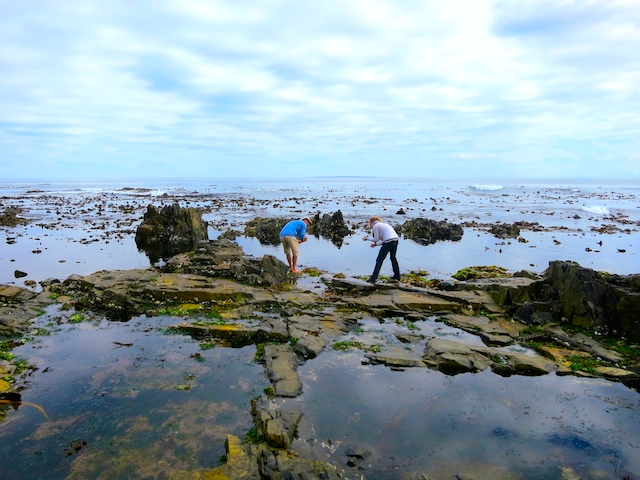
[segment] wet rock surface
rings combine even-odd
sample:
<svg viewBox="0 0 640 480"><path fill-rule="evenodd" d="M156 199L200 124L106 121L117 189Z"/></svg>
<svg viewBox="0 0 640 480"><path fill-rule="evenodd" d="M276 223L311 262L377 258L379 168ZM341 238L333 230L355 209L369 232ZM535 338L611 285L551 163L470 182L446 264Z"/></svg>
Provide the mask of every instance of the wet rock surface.
<svg viewBox="0 0 640 480"><path fill-rule="evenodd" d="M314 235L323 237L329 240L338 247L342 246L345 237L355 232L347 226L342 213L339 209L337 212L323 215L316 213L312 220L310 231Z"/></svg>
<svg viewBox="0 0 640 480"><path fill-rule="evenodd" d="M244 230L244 234L249 237L255 237L264 245L276 245L280 244L279 234L282 229L291 219L282 217L266 218L257 217L247 222Z"/></svg>
<svg viewBox="0 0 640 480"><path fill-rule="evenodd" d="M24 210L22 208L13 206L9 206L3 210L0 214L0 226L13 227L20 225L25 225L29 223L29 220L21 216Z"/></svg>
<svg viewBox="0 0 640 480"><path fill-rule="evenodd" d="M416 218L403 223L398 233L402 233L405 237L415 241L422 245L429 245L437 242L446 240L455 241L461 240L464 232L462 226L444 221L435 221L430 219L420 218Z"/></svg>
<svg viewBox="0 0 640 480"><path fill-rule="evenodd" d="M207 225L202 219L202 211L192 208L182 208L177 202L159 209L153 205L148 206L142 222L136 230L135 241L139 249L145 251L153 264L161 259L165 260L176 254L192 250L199 242L208 238Z"/></svg>

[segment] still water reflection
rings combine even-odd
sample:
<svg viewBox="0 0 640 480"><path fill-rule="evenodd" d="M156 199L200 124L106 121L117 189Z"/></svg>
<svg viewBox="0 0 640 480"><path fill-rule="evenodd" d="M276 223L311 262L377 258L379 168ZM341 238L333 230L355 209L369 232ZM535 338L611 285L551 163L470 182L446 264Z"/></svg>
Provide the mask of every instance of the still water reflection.
<svg viewBox="0 0 640 480"><path fill-rule="evenodd" d="M385 366L369 364L361 351L328 351L299 367L305 393L294 399L278 399L272 403L275 408L303 410L304 416L293 448L307 455L346 466L345 447L354 446L372 452L359 471L369 479L398 479L403 472L416 471L435 479L466 478L472 473L490 478L560 479L569 473L582 479L613 478L640 474L640 395L623 385L600 380L555 376L502 378L489 372L449 376L421 367L396 372ZM137 317L126 323L109 322L99 318L75 324L57 322L70 314L53 308L39 320L52 334L37 336L13 352L41 368L30 376L22 400L43 406L49 418L27 404L9 412L0 427L0 478L62 479L67 478L167 478L171 470L211 468L219 464L227 432L242 437L251 427L250 400L260 395L269 384L261 365L254 362L255 347L214 348L185 336L165 334L165 328L182 320L170 317ZM386 345L393 329L403 328L391 319L381 325L372 319L364 319L360 335L377 337ZM469 336L429 319L415 322L414 334Z"/></svg>

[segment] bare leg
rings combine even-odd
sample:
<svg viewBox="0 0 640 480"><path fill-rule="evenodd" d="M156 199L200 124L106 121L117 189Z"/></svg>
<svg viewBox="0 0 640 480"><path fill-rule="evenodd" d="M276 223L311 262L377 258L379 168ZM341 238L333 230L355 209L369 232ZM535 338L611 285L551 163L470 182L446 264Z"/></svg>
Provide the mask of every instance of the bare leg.
<svg viewBox="0 0 640 480"><path fill-rule="evenodd" d="M298 271L296 267L298 258L296 255L292 256L292 260L290 264L290 271L293 273L299 273L299 269Z"/></svg>
<svg viewBox="0 0 640 480"><path fill-rule="evenodd" d="M295 267L293 263L293 259L291 254L287 254L286 256L289 267L289 270L293 272L293 270Z"/></svg>

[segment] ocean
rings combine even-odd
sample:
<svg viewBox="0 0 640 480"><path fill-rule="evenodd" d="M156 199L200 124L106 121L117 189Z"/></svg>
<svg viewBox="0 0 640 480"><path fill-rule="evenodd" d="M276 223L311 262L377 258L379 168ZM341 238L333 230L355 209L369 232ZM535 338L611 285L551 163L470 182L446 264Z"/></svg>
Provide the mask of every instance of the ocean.
<svg viewBox="0 0 640 480"><path fill-rule="evenodd" d="M150 262L134 245L135 230L149 204L161 206L172 203L204 208L211 240L229 228L243 232L246 222L256 217L282 216L292 218L319 213L323 215L341 211L347 223L355 232L339 247L324 239L313 237L301 247L299 264L302 268L313 267L329 273L342 273L348 276L364 276L371 273L376 253L362 241L369 216L378 215L394 226L417 217L466 225L460 242L440 242L425 247L405 238L400 243L398 256L402 272L425 271L433 278L447 279L461 268L478 265L498 265L513 272L525 269L542 274L551 260L572 260L587 268L625 275L640 272L640 182L625 180L601 182L582 180L534 180L386 179L374 177L317 177L292 179L170 179L0 181L0 211L9 206L21 207L30 224L9 228L0 226L0 283L38 282L50 277L63 279L72 274L87 274L104 269L146 268ZM247 254L257 256L272 254L284 260L280 247L262 245L255 239L240 235L237 240ZM533 226L521 231L520 239L498 239L489 232L491 224L525 222ZM28 274L17 281L13 273L17 270ZM384 265L382 275L390 274L390 265Z"/></svg>
<svg viewBox="0 0 640 480"><path fill-rule="evenodd" d="M403 179L325 177L297 179L204 179L48 181L0 180L0 217L15 206L28 224L0 227L0 282L39 290L41 280L105 270L147 268L151 261L135 245L135 232L149 204L159 207L177 202L182 206L203 208L211 240L230 229L241 233L236 239L248 256L270 254L285 260L280 247L265 245L242 234L247 221L257 217L296 217L340 211L353 232L340 246L316 236L300 246L300 268L313 267L332 274L362 277L370 275L377 251L363 241L369 216L378 215L395 226L417 217L463 224L465 233L459 242L446 241L424 246L402 237L397 252L402 273L424 269L432 278L447 279L461 267L496 264L514 272L524 269L542 274L551 260L572 260L592 269L621 274L639 273L640 184L630 181ZM256 345L232 349L200 342L186 335L167 335L168 327L185 320L171 315L138 316L126 321L111 321L94 312L70 310L54 303L33 320L33 331L8 352L29 368L19 379L23 405L0 405L0 477L55 480L82 478L167 478L172 470L207 470L222 463L228 433L243 438L252 429L251 403L271 386L262 365L255 361ZM637 390L604 379L554 375L501 377L490 370L450 376L428 368L393 369L366 361L361 350L337 350L330 347L297 367L305 390L297 399L271 399L273 409L299 409L304 413L293 445L296 452L346 468L348 448L358 448L372 455L347 478L398 480L413 471L434 478L567 479L640 478L640 397ZM362 315L357 329L331 341L362 340L401 348L396 333L482 344L478 336L449 326L429 314L406 323L401 319ZM518 239L499 239L489 232L493 224L527 222ZM321 280L303 274L298 280L299 287ZM516 343L504 349L533 354L527 347ZM388 260L381 275L392 274Z"/></svg>

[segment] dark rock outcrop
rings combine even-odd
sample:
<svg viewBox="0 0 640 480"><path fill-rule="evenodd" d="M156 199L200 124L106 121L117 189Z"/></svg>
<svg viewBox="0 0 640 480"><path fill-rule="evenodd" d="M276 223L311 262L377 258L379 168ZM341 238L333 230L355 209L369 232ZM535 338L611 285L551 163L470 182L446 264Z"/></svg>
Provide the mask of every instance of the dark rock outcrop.
<svg viewBox="0 0 640 480"><path fill-rule="evenodd" d="M269 447L283 449L289 448L295 436L299 422L302 417L302 412L297 410L285 411L270 411L262 409L254 416L254 420L259 438L264 440Z"/></svg>
<svg viewBox="0 0 640 480"><path fill-rule="evenodd" d="M624 276L603 274L591 269L585 268L574 262L566 261L551 261L543 279L540 283L538 296L540 300L550 303L561 319L576 326L593 329L602 333L623 335L634 341L640 341L640 274Z"/></svg>
<svg viewBox="0 0 640 480"><path fill-rule="evenodd" d="M154 205L149 205L145 214L143 221L137 228L135 239L138 249L145 251L153 264L161 259L165 260L177 254L194 250L199 242L208 238L207 223L202 220L202 212L193 208L181 208L178 203L164 207L159 211Z"/></svg>
<svg viewBox="0 0 640 480"><path fill-rule="evenodd" d="M163 270L167 272L195 274L210 277L232 278L245 284L258 285L276 285L289 282L293 279L289 272L288 266L282 261L271 255L266 255L258 258L245 255L237 243L224 239L219 239L206 242L201 242L194 254L183 254L177 255L168 260Z"/></svg>
<svg viewBox="0 0 640 480"><path fill-rule="evenodd" d="M496 237L501 239L512 238L517 238L520 234L520 227L516 224L504 224L501 223L492 225L490 233Z"/></svg>
<svg viewBox="0 0 640 480"><path fill-rule="evenodd" d="M13 227L20 225L24 225L29 223L29 220L19 217L23 210L18 207L9 206L0 215L0 226Z"/></svg>
<svg viewBox="0 0 640 480"><path fill-rule="evenodd" d="M329 240L340 249L342 245L345 237L349 235L353 232L345 223L341 210L336 211L338 212L322 215L318 213L313 217L311 231L316 237L320 236Z"/></svg>
<svg viewBox="0 0 640 480"><path fill-rule="evenodd" d="M416 218L405 222L400 229L401 233L407 238L413 240L422 245L429 245L437 242L446 240L455 241L460 241L463 235L464 231L460 225L449 223L445 221L436 221L428 219Z"/></svg>
<svg viewBox="0 0 640 480"><path fill-rule="evenodd" d="M245 227L244 234L249 237L256 237L262 245L276 245L280 244L279 234L282 229L290 220L290 219L282 217L266 218L257 217L247 223Z"/></svg>
<svg viewBox="0 0 640 480"><path fill-rule="evenodd" d="M488 279L469 281L454 285L454 290L483 290L487 292L515 318L527 324L541 325L550 322L572 325L597 332L604 335L623 336L632 341L640 342L640 274L623 276L601 273L570 261L551 261L542 279L520 277Z"/></svg>

